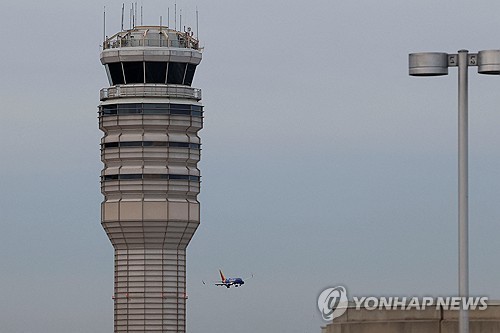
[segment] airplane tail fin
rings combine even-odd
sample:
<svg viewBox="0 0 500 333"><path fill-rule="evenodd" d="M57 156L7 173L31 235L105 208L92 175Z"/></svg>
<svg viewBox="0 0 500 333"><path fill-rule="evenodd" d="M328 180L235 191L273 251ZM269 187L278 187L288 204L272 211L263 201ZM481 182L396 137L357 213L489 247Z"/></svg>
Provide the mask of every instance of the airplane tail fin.
<svg viewBox="0 0 500 333"><path fill-rule="evenodd" d="M226 279L222 271L220 269L219 271L221 278L222 282L225 282Z"/></svg>

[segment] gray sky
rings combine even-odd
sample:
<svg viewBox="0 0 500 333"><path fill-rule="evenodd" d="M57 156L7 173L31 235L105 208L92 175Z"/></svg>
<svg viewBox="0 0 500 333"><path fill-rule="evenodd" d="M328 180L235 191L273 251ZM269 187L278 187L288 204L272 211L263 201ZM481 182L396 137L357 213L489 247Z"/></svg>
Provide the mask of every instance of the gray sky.
<svg viewBox="0 0 500 333"><path fill-rule="evenodd" d="M451 69L449 76L429 79L408 77L407 53L423 51L455 52L466 47L472 52L498 48L500 2L491 0L478 2L460 0L298 1L226 0L214 2L177 1L178 8L183 8L183 23L195 24L195 5L200 10L200 35L205 51L193 85L202 89L206 123L202 133L202 223L188 249L188 332L319 332L321 323L315 298L326 287L344 284L351 296L389 295L455 295L457 265L456 70ZM0 186L0 331L5 332L75 333L112 331L113 249L100 225L99 138L97 111L100 89L108 85L99 57L102 34L102 6L107 5L107 32L110 36L120 28L121 1L26 1L10 2L0 22L2 33L0 95L2 100ZM470 227L471 293L499 299L500 176L499 77L478 76L470 69ZM216 280L219 267L228 275L256 275L242 288L228 290L203 286L200 280ZM144 1L144 24L157 24L174 1Z"/></svg>

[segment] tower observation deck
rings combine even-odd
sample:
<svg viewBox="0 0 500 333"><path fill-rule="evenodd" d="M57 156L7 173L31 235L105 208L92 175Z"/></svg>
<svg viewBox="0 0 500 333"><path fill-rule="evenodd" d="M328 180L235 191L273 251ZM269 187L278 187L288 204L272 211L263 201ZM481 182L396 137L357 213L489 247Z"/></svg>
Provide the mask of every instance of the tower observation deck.
<svg viewBox="0 0 500 333"><path fill-rule="evenodd" d="M190 32L181 32L160 26L137 26L132 29L120 32L105 40L100 58L106 70L110 86L100 91L99 126L103 133L101 141L101 158L104 165L101 175L101 190L104 197L101 208L102 224L115 250L114 296L114 332L185 332L186 318L186 248L200 222L198 195L200 188L200 173L198 166L201 143L198 134L203 124L203 107L200 103L202 91L191 87L196 68L202 57L198 42Z"/></svg>

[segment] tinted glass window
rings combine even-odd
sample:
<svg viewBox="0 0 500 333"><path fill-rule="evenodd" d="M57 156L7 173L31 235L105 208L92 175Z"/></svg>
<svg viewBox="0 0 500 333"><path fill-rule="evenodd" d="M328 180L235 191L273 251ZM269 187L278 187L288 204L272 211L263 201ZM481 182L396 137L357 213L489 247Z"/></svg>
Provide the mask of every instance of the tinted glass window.
<svg viewBox="0 0 500 333"><path fill-rule="evenodd" d="M189 176L187 175L169 175L169 179L174 180L189 180Z"/></svg>
<svg viewBox="0 0 500 333"><path fill-rule="evenodd" d="M118 114L138 114L142 113L142 105L140 104L131 103L127 104L120 104L116 105L117 111L118 109Z"/></svg>
<svg viewBox="0 0 500 333"><path fill-rule="evenodd" d="M187 104L170 104L170 114L175 115L190 115L191 113L191 105Z"/></svg>
<svg viewBox="0 0 500 333"><path fill-rule="evenodd" d="M124 81L122 67L121 63L109 63L108 66L112 81L112 85L123 84L124 84Z"/></svg>
<svg viewBox="0 0 500 333"><path fill-rule="evenodd" d="M119 147L119 142L111 142L109 143L105 143L104 146L106 148L114 148Z"/></svg>
<svg viewBox="0 0 500 333"><path fill-rule="evenodd" d="M161 103L145 103L147 104L143 104L144 114L167 114L169 109L169 104Z"/></svg>
<svg viewBox="0 0 500 333"><path fill-rule="evenodd" d="M181 148L200 149L201 145L200 144L183 142L179 142L157 141L125 141L123 142L111 142L103 144L104 148L132 147L166 147Z"/></svg>
<svg viewBox="0 0 500 333"><path fill-rule="evenodd" d="M162 114L196 116L200 117L202 114L203 107L198 105L184 104L155 103L127 103L125 104L113 104L100 106L100 111L103 116L118 115L145 114Z"/></svg>
<svg viewBox="0 0 500 333"><path fill-rule="evenodd" d="M181 180L196 181L200 181L200 176L179 175L171 174L121 174L117 175L107 175L102 177L103 181L116 180L139 180L143 179L148 180L154 179L171 180Z"/></svg>
<svg viewBox="0 0 500 333"><path fill-rule="evenodd" d="M144 69L143 62L123 62L123 67L125 75L125 79L127 84L138 83L144 83Z"/></svg>
<svg viewBox="0 0 500 333"><path fill-rule="evenodd" d="M172 110L187 110L187 111L191 110L192 106L193 105L187 104L170 104L171 111Z"/></svg>
<svg viewBox="0 0 500 333"><path fill-rule="evenodd" d="M145 64L146 76L146 83L162 83L164 84L166 79L166 75L167 63L165 62L146 62Z"/></svg>
<svg viewBox="0 0 500 333"><path fill-rule="evenodd" d="M144 146L167 146L168 144L168 142L155 141L153 142L144 142Z"/></svg>
<svg viewBox="0 0 500 333"><path fill-rule="evenodd" d="M190 86L191 86L194 77L196 66L197 65L191 64L187 64L186 75L185 74L184 84Z"/></svg>
<svg viewBox="0 0 500 333"><path fill-rule="evenodd" d="M143 177L143 179L160 179L164 178L161 176L167 176L169 175L155 174L144 174Z"/></svg>
<svg viewBox="0 0 500 333"><path fill-rule="evenodd" d="M133 180L142 179L142 175L140 174L120 174L119 177L120 180L124 180L129 179Z"/></svg>
<svg viewBox="0 0 500 333"><path fill-rule="evenodd" d="M172 62L168 64L168 76L167 83L174 84L182 84L186 67L186 63L172 63Z"/></svg>
<svg viewBox="0 0 500 333"><path fill-rule="evenodd" d="M142 141L132 141L128 142L120 142L120 147L141 147L142 145Z"/></svg>
<svg viewBox="0 0 500 333"><path fill-rule="evenodd" d="M170 142L169 145L169 147L182 148L189 148L189 143L181 142Z"/></svg>
<svg viewBox="0 0 500 333"><path fill-rule="evenodd" d="M101 111L103 114L104 115L115 115L117 114L117 110L116 105L103 105L105 106L101 106Z"/></svg>
<svg viewBox="0 0 500 333"><path fill-rule="evenodd" d="M146 83L158 83L183 84L191 87L197 65L182 63L150 62L123 62L123 70L121 62L107 64L113 85L122 84L144 83L144 74L145 76ZM167 73L167 66L168 68L168 76ZM125 72L125 78L123 75Z"/></svg>

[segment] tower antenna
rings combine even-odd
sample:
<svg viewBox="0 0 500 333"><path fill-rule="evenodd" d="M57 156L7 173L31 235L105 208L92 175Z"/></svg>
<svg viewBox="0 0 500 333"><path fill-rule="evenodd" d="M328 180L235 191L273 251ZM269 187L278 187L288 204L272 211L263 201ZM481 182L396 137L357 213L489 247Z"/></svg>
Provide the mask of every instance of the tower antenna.
<svg viewBox="0 0 500 333"><path fill-rule="evenodd" d="M135 2L135 21L134 28L137 24L138 18L138 9L137 2Z"/></svg>
<svg viewBox="0 0 500 333"><path fill-rule="evenodd" d="M170 17L170 9L168 6L167 13L167 27L170 27L169 19Z"/></svg>
<svg viewBox="0 0 500 333"><path fill-rule="evenodd" d="M199 31L198 16L198 7L196 7L196 36L199 42Z"/></svg>
<svg viewBox="0 0 500 333"><path fill-rule="evenodd" d="M132 26L133 22L132 24L133 18L133 11L131 7L129 10L129 29L132 29Z"/></svg>
<svg viewBox="0 0 500 333"><path fill-rule="evenodd" d="M103 18L103 42L107 41L106 40L106 8L104 5Z"/></svg>
<svg viewBox="0 0 500 333"><path fill-rule="evenodd" d="M122 3L122 10L121 25L121 31L123 31L124 27L124 3Z"/></svg>
<svg viewBox="0 0 500 333"><path fill-rule="evenodd" d="M176 3L174 3L174 30L177 30L176 19L177 21L176 10Z"/></svg>
<svg viewBox="0 0 500 333"><path fill-rule="evenodd" d="M132 1L131 5L132 17L132 28L136 27L135 26L135 11L134 4Z"/></svg>
<svg viewBox="0 0 500 333"><path fill-rule="evenodd" d="M141 27L143 24L143 6L141 3L141 12L140 10L141 16Z"/></svg>
<svg viewBox="0 0 500 333"><path fill-rule="evenodd" d="M182 27L182 7L180 10L180 18L179 31L181 31Z"/></svg>

